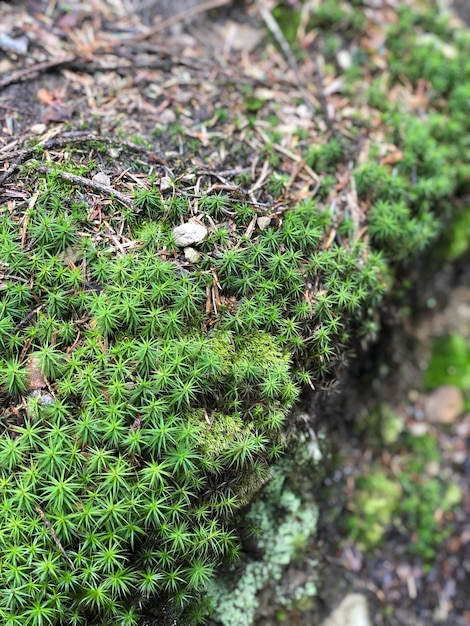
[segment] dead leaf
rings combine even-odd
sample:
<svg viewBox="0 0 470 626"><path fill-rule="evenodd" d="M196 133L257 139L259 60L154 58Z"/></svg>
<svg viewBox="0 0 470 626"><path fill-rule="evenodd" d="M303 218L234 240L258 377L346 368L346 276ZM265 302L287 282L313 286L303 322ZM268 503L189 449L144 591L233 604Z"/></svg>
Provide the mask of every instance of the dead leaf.
<svg viewBox="0 0 470 626"><path fill-rule="evenodd" d="M47 105L54 101L55 97L50 91L44 88L40 88L37 93L38 100L43 104L47 104Z"/></svg>
<svg viewBox="0 0 470 626"><path fill-rule="evenodd" d="M63 105L57 102L54 102L49 106L45 109L41 115L41 122L44 123L57 122L61 122L70 119L72 115L73 111L72 107L67 105Z"/></svg>

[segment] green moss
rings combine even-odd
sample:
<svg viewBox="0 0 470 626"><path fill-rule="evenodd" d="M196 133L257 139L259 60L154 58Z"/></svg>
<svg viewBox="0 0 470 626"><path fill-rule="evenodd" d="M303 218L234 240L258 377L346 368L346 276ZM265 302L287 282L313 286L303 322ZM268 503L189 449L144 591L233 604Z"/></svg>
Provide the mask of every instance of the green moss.
<svg viewBox="0 0 470 626"><path fill-rule="evenodd" d="M450 535L451 529L444 521L436 518L436 510L450 513L461 500L461 491L458 485L448 484L441 477L430 474L428 470L429 464L438 462L440 458L437 439L432 435L417 436L407 435L400 447L396 447L394 453L394 474L392 478L377 466L357 481L357 491L353 506L355 510L346 523L351 535L365 550L379 546L384 535L393 529L412 539L407 547L408 553L418 555L428 568L434 560L436 547Z"/></svg>
<svg viewBox="0 0 470 626"><path fill-rule="evenodd" d="M172 227L189 216L190 206L184 194L164 198L152 183L135 193L134 204L138 217L121 204L109 203L106 222L91 222L87 204L77 201L77 185L63 180L57 165L40 176L38 167L25 167L22 179L38 189L36 205L29 210L25 228L17 216L6 211L0 213L0 262L9 267L9 277L2 286L0 383L3 402L9 407L30 393L31 367L40 381L40 393L30 397L20 423L5 429L0 440L0 468L4 486L2 562L17 567L16 548L22 546L21 577L3 569L1 584L12 591L0 610L23 616L23 604L47 606L49 623L62 624L62 615L76 614L77 619L122 621L130 611L136 614L156 598L171 604L173 612L194 614L193 597L201 594L217 564L237 557L237 540L229 522L237 509L247 504L269 475L269 465L283 450L282 426L300 390L292 379L293 356L310 332L311 307L301 314L306 278L300 259L317 245L327 221L310 203L291 211L281 227L256 232L250 241L243 241L244 220L222 240L204 242L200 267L179 272L178 251L171 245ZM207 311L207 295L213 286L213 270L225 301ZM231 199L218 196L204 208L218 219ZM125 255L109 243L122 232L134 244ZM24 590L24 580L34 580L40 570L40 584ZM58 589L58 600L49 599L51 585ZM222 255L211 254L222 245Z"/></svg>
<svg viewBox="0 0 470 626"><path fill-rule="evenodd" d="M273 15L277 21L287 42L295 48L297 43L297 31L300 23L301 15L301 11L285 5L279 5L273 9Z"/></svg>
<svg viewBox="0 0 470 626"><path fill-rule="evenodd" d="M332 139L328 142L320 146L314 146L309 149L306 159L308 165L318 172L331 172L333 167L340 163L344 156L344 147L340 141L336 139Z"/></svg>
<svg viewBox="0 0 470 626"><path fill-rule="evenodd" d="M404 466L396 475L403 488L403 497L398 508L401 522L408 532L414 530L412 542L409 549L411 553L419 555L427 565L433 562L436 547L446 539L452 531L451 527L444 522L436 519L435 513L438 509L449 513L461 500L461 492L458 485L450 485L438 476L429 475L426 470L428 464L440 460L440 453L436 438L430 435L425 435L421 437L408 437L408 443L412 452L412 459L408 467ZM415 475L419 475L420 479L415 479Z"/></svg>
<svg viewBox="0 0 470 626"><path fill-rule="evenodd" d="M459 258L470 249L470 207L465 207L455 212L449 232L445 237L444 244L444 253L447 259L452 262Z"/></svg>
<svg viewBox="0 0 470 626"><path fill-rule="evenodd" d="M357 428L362 437L367 438L368 445L372 445L376 450L381 450L384 446L389 446L397 442L404 428L404 421L402 417L398 415L388 403L382 403L367 412L367 414L358 421Z"/></svg>
<svg viewBox="0 0 470 626"><path fill-rule="evenodd" d="M345 3L339 3L335 0L327 0L317 7L312 16L312 25L313 27L327 30L336 28L343 23L347 21L348 12L345 6Z"/></svg>
<svg viewBox="0 0 470 626"><path fill-rule="evenodd" d="M450 336L437 339L434 343L431 357L424 375L424 380L425 386L429 389L434 389L444 384L454 385L463 391L470 392L470 346L468 340L462 336L458 335L452 335Z"/></svg>
<svg viewBox="0 0 470 626"><path fill-rule="evenodd" d="M354 505L356 512L348 521L348 527L352 538L358 540L363 547L369 548L378 544L389 527L397 508L401 495L401 490L398 483L390 479L381 471L377 469L368 475L361 478L359 482Z"/></svg>
<svg viewBox="0 0 470 626"><path fill-rule="evenodd" d="M426 248L445 228L453 212L452 196L469 191L468 57L470 38L435 16L415 13L402 6L383 47L391 69L365 95L377 109L377 121L352 119L345 127L351 140L377 123L386 131L353 173L360 212L338 215L323 204L354 159L354 145L334 139L303 148L309 164L321 173L316 197L278 209L253 202L249 194L218 194L189 186L182 160L174 160L168 194L152 180L135 188L125 206L106 196L101 214L86 201L86 190L60 176L65 171L92 178L98 163L111 163L108 143L87 142L67 148L67 161L39 145L16 177L22 191L11 203L0 208L0 347L0 390L6 423L0 439L0 479L2 486L1 572L0 622L12 617L35 626L102 622L133 625L150 604L162 603L177 616L188 614L195 623L206 609L201 598L218 565L239 557L238 541L233 528L234 515L266 481L285 444L285 422L303 384L319 388L332 380L346 357L352 338L372 338L378 333L375 312L403 264ZM269 562L269 576L279 576L282 566L301 552L315 523L316 508L302 502L295 489L284 489L276 471L266 501L251 512L265 535L259 543ZM332 58L343 36L364 28L364 12L349 4L327 1L314 11L309 27L330 29L328 53ZM370 544L390 522L397 491L384 475L363 485L375 498L361 501L368 523L355 529ZM196 203L210 234L199 246L200 260L191 266L176 244L172 228L193 217ZM424 521L439 496L451 505L458 497L433 480L418 490L403 474L402 487L410 516L418 501L425 503L418 513ZM430 90L426 116L387 96L401 81L416 86L424 78ZM253 592L267 581L265 565L252 563L231 614L235 625L239 606L256 604ZM251 86L243 94L251 120L263 116L276 126L285 116ZM429 369L430 386L434 369L443 368L452 383L456 365L468 361L468 351L454 338L450 361ZM348 80L376 75L373 54L359 49ZM281 165L281 152L274 147L283 137L277 128L267 128L263 155L274 169ZM274 172L259 193L283 197L291 172ZM247 144L235 143L227 152L235 162L250 158L250 128L243 128ZM180 149L186 131L176 123L167 130L173 145ZM379 162L384 144L392 145L400 157L391 165ZM142 161L129 157L116 140L127 167L142 174ZM333 57L324 70L333 80L336 69ZM273 518L280 509L282 521L273 535ZM261 229L256 218L270 216L269 227ZM221 590L221 608L234 594ZM382 434L390 441L398 435L395 427ZM254 182L240 173L238 181L248 187ZM41 388L32 394L33 373ZM95 163L88 159L92 151L101 153ZM359 100L365 92L350 89ZM36 202L23 201L26 191ZM277 547L279 532L286 541ZM285 33L290 39L294 21Z"/></svg>
<svg viewBox="0 0 470 626"><path fill-rule="evenodd" d="M138 612L157 597L171 603L174 613L193 612L192 601L205 587L216 565L237 555L236 537L227 522L266 480L268 462L279 455L282 444L280 432L286 412L299 393L290 378L291 355L267 328L266 321L260 313L252 324L242 313L257 291L256 282L235 311L230 306L211 316L204 312L212 275L205 269L178 273L176 264L158 258L159 235L167 247L172 227L155 222L161 215L176 222L189 205L183 197L176 215L173 199L166 203L152 187L136 196L136 206L143 212L139 221L119 205L109 207L107 226L91 228L86 205L74 204L75 187L53 174L40 181L36 207L30 211L24 235L17 217L3 211L0 226L0 261L9 266L10 277L2 288L0 386L5 406L29 394L32 363L44 389L31 399L20 423L5 430L0 441L0 463L4 488L2 562L22 569L21 577L3 568L2 585L11 590L0 611L26 616L22 605L47 606L49 623L61 624L63 615L124 623L125 615ZM136 246L126 255L117 255L109 250L109 227L137 233ZM269 251L274 276L290 268ZM287 300L269 325L273 329L284 324L281 310L288 310ZM24 581L38 578L40 583L25 590ZM53 602L48 591L52 585L59 591ZM19 562L15 556L17 545L24 551ZM286 289L281 280L272 286L274 290ZM202 325L209 323L213 329L202 333ZM292 271L299 261L291 256ZM259 280L267 266L261 263Z"/></svg>

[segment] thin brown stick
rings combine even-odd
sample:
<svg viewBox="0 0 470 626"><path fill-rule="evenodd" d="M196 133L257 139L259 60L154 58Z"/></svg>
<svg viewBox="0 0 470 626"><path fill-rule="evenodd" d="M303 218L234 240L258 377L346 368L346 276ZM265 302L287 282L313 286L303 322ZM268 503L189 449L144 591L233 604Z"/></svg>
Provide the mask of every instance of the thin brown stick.
<svg viewBox="0 0 470 626"><path fill-rule="evenodd" d="M212 9L219 8L231 4L232 0L208 0L201 4L171 17L158 23L143 33L131 38L132 42L142 41L174 25L194 16Z"/></svg>
<svg viewBox="0 0 470 626"><path fill-rule="evenodd" d="M16 332L20 329L32 319L45 305L43 304L41 305L40 305L36 308L28 313L15 327L15 332Z"/></svg>
<svg viewBox="0 0 470 626"><path fill-rule="evenodd" d="M61 552L64 556L73 570L75 569L75 566L60 542L50 522L47 518L45 514L40 508L39 506L36 506L36 510L41 517L44 523L49 530L52 537L56 545Z"/></svg>
<svg viewBox="0 0 470 626"><path fill-rule="evenodd" d="M53 169L42 165L39 169L39 173L53 173L70 182L78 184L82 186L88 187L112 197L114 197L127 207L133 208L134 204L132 199L124 194L107 185L102 184L87 178L67 172Z"/></svg>
<svg viewBox="0 0 470 626"><path fill-rule="evenodd" d="M0 90L12 84L24 81L35 77L42 72L46 72L52 69L71 63L77 59L77 54L72 54L61 58L38 63L12 73L0 79Z"/></svg>
<svg viewBox="0 0 470 626"><path fill-rule="evenodd" d="M275 39L281 49L289 67L292 71L295 77L295 81L306 105L313 115L314 110L309 98L307 96L307 91L305 87L302 83L299 76L299 67L290 46L276 20L269 9L263 4L263 0L256 0L256 6L261 17Z"/></svg>
<svg viewBox="0 0 470 626"><path fill-rule="evenodd" d="M14 281L15 280L26 283L30 282L28 280L21 277L8 274L4 274L0 272L0 280L10 280Z"/></svg>
<svg viewBox="0 0 470 626"><path fill-rule="evenodd" d="M25 160L39 148L50 149L59 149L67 146L72 143L85 143L91 141L128 148L131 151L144 154L151 160L163 165L167 165L167 162L153 151L139 144L134 143L108 137L104 137L85 131L71 131L42 141L30 148L12 151L0 155L0 161L4 161L14 157L23 158Z"/></svg>
<svg viewBox="0 0 470 626"><path fill-rule="evenodd" d="M98 136L92 133L80 131L70 131L72 132L60 135L39 143L33 147L15 151L4 154L0 154L0 162L14 158L15 159L8 169L3 172L0 176L0 185L4 184L12 175L16 171L20 165L33 155L39 148L48 150L53 149L58 149L68 146L73 143L85 143L89 141L99 142L110 145L117 145L128 150L146 155L148 159L166 167L167 162L153 151L141 145L133 143L105 137Z"/></svg>
<svg viewBox="0 0 470 626"><path fill-rule="evenodd" d="M261 16L267 27L278 43L282 51L289 66L296 76L298 78L299 70L298 65L289 44L285 38L283 33L276 20L269 9L263 4L263 0L256 0L256 6Z"/></svg>
<svg viewBox="0 0 470 626"><path fill-rule="evenodd" d="M0 175L0 186L10 178L11 176L27 157L23 155L22 156L12 163L12 165Z"/></svg>
<svg viewBox="0 0 470 626"><path fill-rule="evenodd" d="M83 137L83 132L79 131L81 136L75 137L76 133L71 133L65 137L55 137L39 143L35 146L28 148L14 151L0 156L0 161L4 161L16 157L11 166L0 175L0 185L4 184L12 175L20 165L36 152L38 148L52 149L63 147L71 143L91 140L94 136L87 133Z"/></svg>

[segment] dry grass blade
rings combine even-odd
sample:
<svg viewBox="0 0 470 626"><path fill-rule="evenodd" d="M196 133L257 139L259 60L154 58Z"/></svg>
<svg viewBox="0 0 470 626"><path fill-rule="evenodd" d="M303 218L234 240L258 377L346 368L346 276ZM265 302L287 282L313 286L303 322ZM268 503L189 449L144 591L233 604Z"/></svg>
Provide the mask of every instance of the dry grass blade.
<svg viewBox="0 0 470 626"><path fill-rule="evenodd" d="M75 566L60 542L50 522L47 518L44 512L37 505L36 510L42 519L49 530L54 542L60 551L64 556L73 570L75 569Z"/></svg>

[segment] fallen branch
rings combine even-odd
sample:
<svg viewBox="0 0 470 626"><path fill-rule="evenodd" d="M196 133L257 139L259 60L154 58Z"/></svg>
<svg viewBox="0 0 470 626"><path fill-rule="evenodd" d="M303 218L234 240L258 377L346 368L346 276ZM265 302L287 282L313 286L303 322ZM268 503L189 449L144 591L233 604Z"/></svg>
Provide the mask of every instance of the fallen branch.
<svg viewBox="0 0 470 626"><path fill-rule="evenodd" d="M48 150L66 147L73 143L84 143L92 141L112 145L117 145L128 150L146 155L148 159L166 167L167 162L153 151L141 145L116 139L97 136L91 133L80 131L73 131L63 135L54 137L45 141L41 142L32 147L0 155L0 161L3 161L15 158L9 168L0 175L0 185L5 183L22 163L32 156L39 148Z"/></svg>
<svg viewBox="0 0 470 626"><path fill-rule="evenodd" d="M134 207L133 200L128 196L116 190L112 187L78 175L72 174L72 173L53 169L45 166L40 166L38 172L48 174L53 173L70 182L85 186L115 198L127 207L132 208Z"/></svg>
<svg viewBox="0 0 470 626"><path fill-rule="evenodd" d="M15 327L15 333L19 330L33 318L45 305L41 304L33 310L28 313Z"/></svg>
<svg viewBox="0 0 470 626"><path fill-rule="evenodd" d="M35 146L26 149L9 152L5 154L0 154L0 161L4 161L12 158L16 156L28 156L35 152L37 148L54 149L65 147L72 143L83 143L91 141L123 147L135 152L145 154L149 159L162 165L167 165L167 162L153 151L139 144L97 135L86 131L72 131L38 142Z"/></svg>
<svg viewBox="0 0 470 626"><path fill-rule="evenodd" d="M58 59L41 62L30 66L12 73L0 79L0 90L12 84L24 81L35 77L42 72L46 72L61 66L69 64L76 60L78 55L72 54Z"/></svg>
<svg viewBox="0 0 470 626"><path fill-rule="evenodd" d="M306 88L302 83L299 76L299 68L297 62L288 42L285 38L283 33L276 20L269 9L263 4L263 0L256 0L256 6L261 17L278 44L287 62L295 77L295 81L307 107L312 114L314 113L314 109L308 97Z"/></svg>

